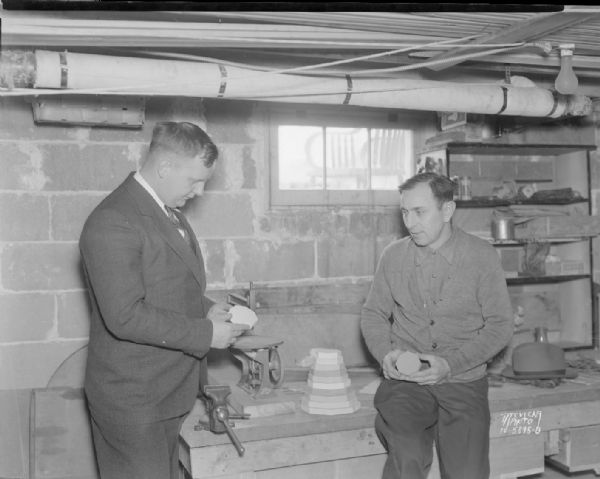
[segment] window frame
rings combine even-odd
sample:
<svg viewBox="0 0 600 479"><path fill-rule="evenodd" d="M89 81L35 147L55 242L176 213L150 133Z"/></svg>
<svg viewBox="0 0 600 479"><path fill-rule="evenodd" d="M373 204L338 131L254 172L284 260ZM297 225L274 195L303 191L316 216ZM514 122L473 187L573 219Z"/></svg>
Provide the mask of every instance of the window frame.
<svg viewBox="0 0 600 479"><path fill-rule="evenodd" d="M269 149L270 189L270 207L303 206L331 206L335 205L352 206L376 205L389 206L398 204L398 190L392 190L282 190L278 188L279 174L278 147L278 127L282 125L299 125L329 127L379 129L405 129L413 131L411 159L413 171L416 167L416 158L417 144L420 136L417 128L423 124L423 115L417 115L417 122L414 115L406 111L375 109L348 106L343 108L331 106L315 105L271 105L268 110Z"/></svg>

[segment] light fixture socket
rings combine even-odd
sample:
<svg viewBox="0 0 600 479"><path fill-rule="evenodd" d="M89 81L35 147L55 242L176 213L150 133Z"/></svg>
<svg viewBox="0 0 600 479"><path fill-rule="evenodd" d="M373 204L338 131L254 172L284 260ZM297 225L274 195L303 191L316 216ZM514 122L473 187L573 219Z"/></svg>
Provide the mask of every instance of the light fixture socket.
<svg viewBox="0 0 600 479"><path fill-rule="evenodd" d="M578 86L578 80L572 68L574 44L559 44L560 58L560 70L555 82L555 88L557 92L567 95L576 93Z"/></svg>
<svg viewBox="0 0 600 479"><path fill-rule="evenodd" d="M89 126L99 126L117 128L142 128L145 118L145 102L143 98L138 97L97 95L56 95L35 98L32 102L34 120L36 124L55 124Z"/></svg>

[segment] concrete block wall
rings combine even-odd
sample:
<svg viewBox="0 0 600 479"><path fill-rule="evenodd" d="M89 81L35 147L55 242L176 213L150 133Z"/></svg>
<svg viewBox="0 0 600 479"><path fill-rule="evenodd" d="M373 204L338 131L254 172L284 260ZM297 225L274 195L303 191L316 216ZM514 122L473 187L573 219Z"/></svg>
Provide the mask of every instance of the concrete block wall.
<svg viewBox="0 0 600 479"><path fill-rule="evenodd" d="M86 343L88 332L88 305L81 274L77 242L83 222L94 206L132 170L136 168L142 153L144 136L141 131L112 132L82 128L69 128L58 126L37 126L33 123L31 106L24 99L3 99L0 103L0 225L0 389L19 389L45 386L53 373L66 357Z"/></svg>
<svg viewBox="0 0 600 479"><path fill-rule="evenodd" d="M67 357L87 343L89 323L88 300L80 267L78 241L83 223L93 208L132 171L140 165L155 121L186 120L195 122L205 128L220 148L218 167L203 196L190 202L184 210L198 236L205 258L209 292L246 287L250 280L261 287L288 285L369 282L382 248L401 233L401 222L397 208L270 208L268 198L269 185L266 117L262 108L255 103L211 100L164 98L147 99L146 122L142 130L34 125L30 104L22 99L3 98L0 102L0 310L0 389L8 390L45 387L54 372Z"/></svg>

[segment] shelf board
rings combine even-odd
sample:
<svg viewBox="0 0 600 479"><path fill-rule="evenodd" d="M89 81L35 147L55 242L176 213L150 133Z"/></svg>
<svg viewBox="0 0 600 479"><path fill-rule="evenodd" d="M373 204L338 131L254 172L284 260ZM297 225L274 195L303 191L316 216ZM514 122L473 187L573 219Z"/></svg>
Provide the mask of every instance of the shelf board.
<svg viewBox="0 0 600 479"><path fill-rule="evenodd" d="M571 145L559 144L554 145L542 144L505 144L487 143L465 142L450 142L442 146L440 145L439 149L447 149L450 153L459 154L505 155L529 155L552 156L577 152L587 150L597 150L597 145L585 144L575 144Z"/></svg>
<svg viewBox="0 0 600 479"><path fill-rule="evenodd" d="M517 285L536 284L553 283L557 283L581 279L589 279L591 276L588 274L578 274L576 275L567 275L545 276L540 276L536 277L530 276L508 277L506 279L507 285Z"/></svg>
<svg viewBox="0 0 600 479"><path fill-rule="evenodd" d="M527 200L514 200L483 197L477 197L470 200L454 200L458 208L489 208L506 206L517 205L565 205L581 203L587 203L588 199L584 198L572 199L558 201L554 200L553 201Z"/></svg>
<svg viewBox="0 0 600 479"><path fill-rule="evenodd" d="M583 236L579 237L550 238L543 238L539 237L535 238L535 242L555 244L573 243L577 242L586 241L592 238L588 236ZM522 246L528 243L533 242L533 240L520 239L510 240L495 240L491 238L482 238L489 242L495 246Z"/></svg>
<svg viewBox="0 0 600 479"><path fill-rule="evenodd" d="M551 343L556 345L560 347L564 350L571 350L586 349L593 348L593 342L591 340L587 343L572 341L563 341L559 340L555 342Z"/></svg>

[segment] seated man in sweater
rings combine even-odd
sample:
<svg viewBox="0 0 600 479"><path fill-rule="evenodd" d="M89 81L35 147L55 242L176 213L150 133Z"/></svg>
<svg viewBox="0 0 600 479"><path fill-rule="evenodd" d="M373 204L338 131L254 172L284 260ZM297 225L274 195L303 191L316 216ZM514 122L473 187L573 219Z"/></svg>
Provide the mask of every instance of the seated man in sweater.
<svg viewBox="0 0 600 479"><path fill-rule="evenodd" d="M422 173L411 178L400 186L402 217L410 235L389 245L382 253L369 294L362 310L361 329L369 350L382 366L384 378L373 400L378 413L375 424L377 434L389 453L382 476L386 479L425 479L431 466L434 440L437 447L442 479L486 479L489 475L489 429L490 417L487 391L486 362L507 345L512 333L512 308L498 254L490 244L452 225L451 220L456 207L453 198L454 184L449 178L433 173ZM408 350L417 354L423 366L414 372L399 371L396 366L397 359Z"/></svg>

